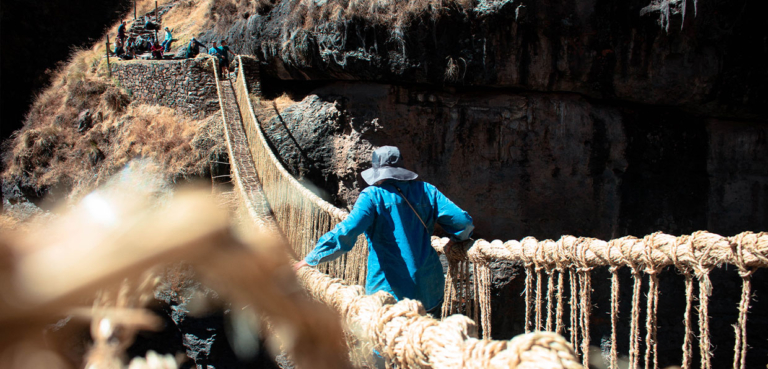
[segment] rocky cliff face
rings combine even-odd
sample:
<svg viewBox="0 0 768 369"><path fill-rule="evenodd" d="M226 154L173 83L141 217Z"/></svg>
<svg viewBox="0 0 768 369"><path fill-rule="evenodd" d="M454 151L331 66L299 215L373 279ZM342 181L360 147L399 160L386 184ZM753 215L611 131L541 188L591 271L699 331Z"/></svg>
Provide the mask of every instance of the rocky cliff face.
<svg viewBox="0 0 768 369"><path fill-rule="evenodd" d="M682 107L697 114L766 119L762 108L768 100L766 61L768 57L768 43L758 0L664 1L633 0L629 1L598 0L570 3L543 1L502 0L471 3L443 1L421 8L384 1L347 3L332 1L308 3L288 0L279 2L272 8L261 8L261 13L244 13L226 33L218 32L239 44L240 51L261 56L269 73L282 79L315 80L357 80L418 83L454 86L507 87L538 91L569 91L595 98Z"/></svg>
<svg viewBox="0 0 768 369"><path fill-rule="evenodd" d="M675 234L689 233L701 229L727 234L763 229L768 220L764 207L768 200L767 125L759 123L738 123L694 116L674 108L611 104L590 100L576 94L510 93L495 91L447 91L422 87L358 83L334 83L321 88L263 125L288 167L330 193L343 205L351 205L365 184L358 174L369 166L371 148L391 143L400 146L409 166L473 215L479 237L516 239L531 235L541 238L555 238L569 234L607 239L629 235L644 235L659 230Z"/></svg>

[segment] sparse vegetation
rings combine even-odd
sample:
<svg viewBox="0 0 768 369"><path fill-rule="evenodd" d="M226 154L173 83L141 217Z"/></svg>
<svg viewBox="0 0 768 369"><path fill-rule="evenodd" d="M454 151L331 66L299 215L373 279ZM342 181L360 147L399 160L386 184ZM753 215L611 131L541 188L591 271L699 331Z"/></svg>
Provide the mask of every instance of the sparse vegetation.
<svg viewBox="0 0 768 369"><path fill-rule="evenodd" d="M3 146L4 171L1 177L43 195L47 189L61 186L71 191L69 196L72 201L85 194L136 157L153 159L160 165L161 175L172 181L181 177L202 175L210 169L209 162L224 154L223 131L217 115L198 121L177 113L173 109L132 101L132 93L120 87L107 71L104 37L89 48L73 49L69 62L60 66L53 76L51 86L40 93L27 114L23 128L16 132ZM176 1L174 8L164 14L163 23L174 29L175 37L189 38L213 21L218 10L211 15L209 10L228 8L219 4L227 1L197 0ZM139 14L143 14L154 9L154 1L138 1ZM105 37L115 36L117 27L116 23ZM161 1L157 4L162 7L174 1ZM7 220L6 226L15 226L14 220Z"/></svg>
<svg viewBox="0 0 768 369"><path fill-rule="evenodd" d="M288 107L298 102L287 94L283 94L275 99L267 99L259 97L260 96L251 95L251 99L256 117L261 123L267 122Z"/></svg>

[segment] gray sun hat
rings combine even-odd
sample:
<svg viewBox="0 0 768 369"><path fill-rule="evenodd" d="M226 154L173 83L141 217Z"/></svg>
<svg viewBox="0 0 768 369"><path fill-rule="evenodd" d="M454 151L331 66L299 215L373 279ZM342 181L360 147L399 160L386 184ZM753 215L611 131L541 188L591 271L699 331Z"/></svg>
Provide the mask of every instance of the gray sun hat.
<svg viewBox="0 0 768 369"><path fill-rule="evenodd" d="M404 168L402 158L399 149L393 146L382 146L374 151L372 155L372 167L360 173L364 179L370 186L381 180L387 179L406 180L413 180L417 178L417 174Z"/></svg>

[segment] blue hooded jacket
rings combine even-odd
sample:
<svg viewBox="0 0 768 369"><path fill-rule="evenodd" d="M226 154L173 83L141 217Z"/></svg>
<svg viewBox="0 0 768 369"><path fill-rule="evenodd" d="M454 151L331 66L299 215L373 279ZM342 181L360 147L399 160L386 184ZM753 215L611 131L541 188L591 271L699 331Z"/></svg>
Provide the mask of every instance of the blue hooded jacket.
<svg viewBox="0 0 768 369"><path fill-rule="evenodd" d="M431 184L419 181L399 181L389 179L380 185L370 186L363 190L349 216L332 230L319 239L315 248L306 256L305 261L312 266L335 259L352 249L358 236L365 231L369 252L366 285L366 293L371 294L381 290L391 293L398 300L405 298L420 300L428 311L441 304L445 280L437 252L431 246L431 237L436 222L456 241L463 241L470 237L474 228L471 217L447 198ZM400 189L426 225L426 229L414 212L396 188Z"/></svg>

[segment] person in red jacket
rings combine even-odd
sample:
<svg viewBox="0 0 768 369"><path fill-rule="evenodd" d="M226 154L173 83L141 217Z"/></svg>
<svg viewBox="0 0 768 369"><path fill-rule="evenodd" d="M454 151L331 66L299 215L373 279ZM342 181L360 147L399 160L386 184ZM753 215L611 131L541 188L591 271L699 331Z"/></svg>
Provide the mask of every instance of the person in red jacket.
<svg viewBox="0 0 768 369"><path fill-rule="evenodd" d="M155 41L152 45L151 50L153 58L158 59L163 59L163 47Z"/></svg>

